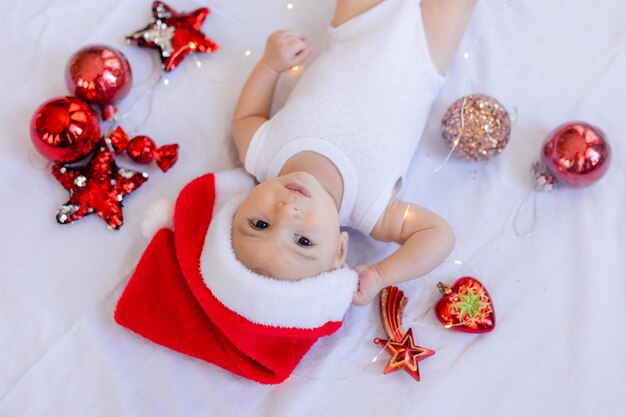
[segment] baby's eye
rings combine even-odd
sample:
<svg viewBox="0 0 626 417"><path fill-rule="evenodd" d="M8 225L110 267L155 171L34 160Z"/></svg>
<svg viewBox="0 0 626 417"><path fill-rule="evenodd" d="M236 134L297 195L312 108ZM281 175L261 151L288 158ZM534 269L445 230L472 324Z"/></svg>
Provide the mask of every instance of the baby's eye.
<svg viewBox="0 0 626 417"><path fill-rule="evenodd" d="M270 225L266 222L262 220L251 220L250 223L253 228L261 230L266 228Z"/></svg>
<svg viewBox="0 0 626 417"><path fill-rule="evenodd" d="M307 238L303 236L297 237L299 236L296 236L297 242L297 244L304 247L313 246L313 243Z"/></svg>

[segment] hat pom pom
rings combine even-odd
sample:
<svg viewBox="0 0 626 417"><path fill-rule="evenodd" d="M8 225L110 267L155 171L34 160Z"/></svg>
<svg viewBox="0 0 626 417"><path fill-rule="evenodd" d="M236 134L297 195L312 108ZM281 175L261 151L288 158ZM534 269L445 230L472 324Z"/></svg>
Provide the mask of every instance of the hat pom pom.
<svg viewBox="0 0 626 417"><path fill-rule="evenodd" d="M162 228L174 229L174 213L175 203L169 199L161 198L151 203L141 223L141 228L142 234L145 238L149 239L158 232Z"/></svg>

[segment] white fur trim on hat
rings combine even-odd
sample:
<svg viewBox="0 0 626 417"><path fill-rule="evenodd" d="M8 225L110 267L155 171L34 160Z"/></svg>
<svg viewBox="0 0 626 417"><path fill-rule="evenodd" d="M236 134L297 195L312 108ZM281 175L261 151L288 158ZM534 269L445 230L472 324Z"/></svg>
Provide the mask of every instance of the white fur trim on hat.
<svg viewBox="0 0 626 417"><path fill-rule="evenodd" d="M277 327L313 329L332 321L341 321L350 304L358 282L358 274L348 266L313 277L293 281L270 278L258 274L247 268L237 259L232 246L231 234L232 220L237 209L248 193L243 193L232 198L215 213L206 236L200 260L200 269L205 284L219 301L232 311L255 323Z"/></svg>

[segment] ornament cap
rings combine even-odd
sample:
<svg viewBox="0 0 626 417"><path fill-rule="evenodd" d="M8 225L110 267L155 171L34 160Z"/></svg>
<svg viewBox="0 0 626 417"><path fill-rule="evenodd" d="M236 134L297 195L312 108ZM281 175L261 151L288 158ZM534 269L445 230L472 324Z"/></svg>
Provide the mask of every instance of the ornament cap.
<svg viewBox="0 0 626 417"><path fill-rule="evenodd" d="M446 284L447 283L438 282L437 285L437 287L442 295L447 295L452 293L452 290L450 285Z"/></svg>
<svg viewBox="0 0 626 417"><path fill-rule="evenodd" d="M534 185L535 190L540 191L544 191L549 192L553 190L556 186L556 182L554 176L550 173L545 165L541 162L535 162L532 166L532 174L535 182Z"/></svg>
<svg viewBox="0 0 626 417"><path fill-rule="evenodd" d="M116 107L112 104L107 104L102 106L101 105L102 116L105 121L111 120L114 116L116 112Z"/></svg>

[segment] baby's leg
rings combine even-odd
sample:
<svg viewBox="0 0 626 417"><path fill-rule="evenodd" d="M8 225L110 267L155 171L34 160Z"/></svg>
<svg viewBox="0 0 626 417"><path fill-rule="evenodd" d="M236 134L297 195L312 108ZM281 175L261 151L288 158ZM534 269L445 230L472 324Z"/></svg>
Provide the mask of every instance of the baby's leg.
<svg viewBox="0 0 626 417"><path fill-rule="evenodd" d="M344 23L354 17L370 9L384 0L337 0L337 3L334 17L331 23L334 28Z"/></svg>

